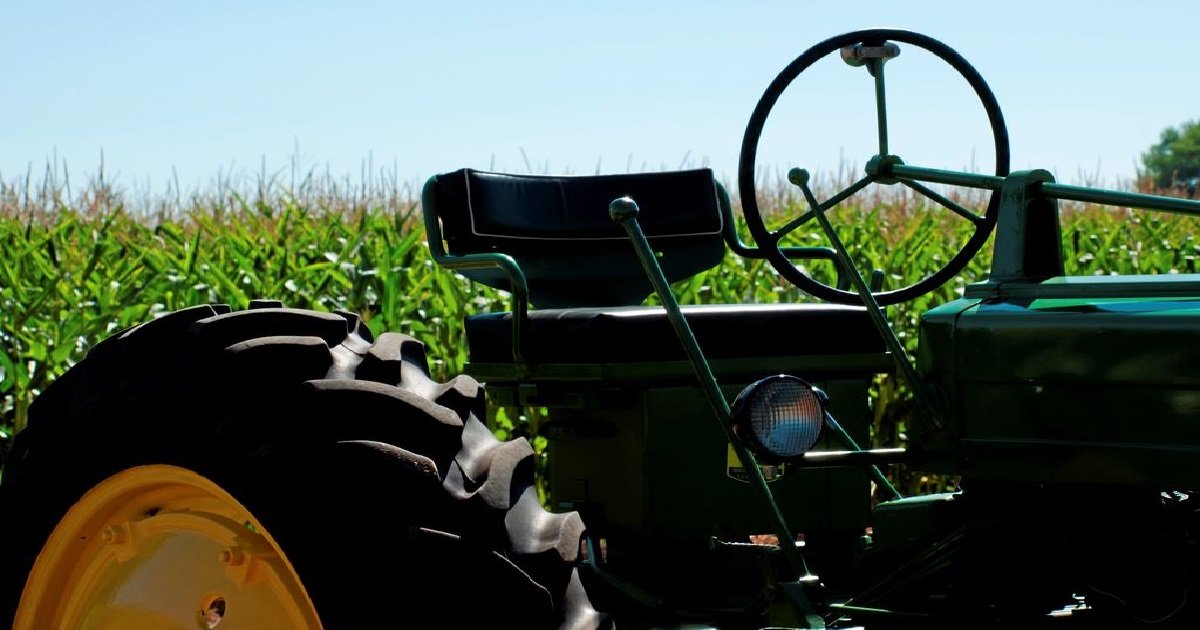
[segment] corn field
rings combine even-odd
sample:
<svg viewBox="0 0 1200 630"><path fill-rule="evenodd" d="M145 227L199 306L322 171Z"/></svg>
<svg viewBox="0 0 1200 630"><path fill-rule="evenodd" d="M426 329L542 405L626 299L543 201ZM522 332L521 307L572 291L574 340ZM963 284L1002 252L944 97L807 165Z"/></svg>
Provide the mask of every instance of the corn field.
<svg viewBox="0 0 1200 630"><path fill-rule="evenodd" d="M239 191L229 187L185 199L159 200L136 211L128 210L122 195L102 181L93 181L75 196L56 186L0 185L0 467L12 436L24 426L32 400L104 337L166 312L195 304L223 302L242 309L254 298L276 298L291 307L359 312L375 335L391 329L408 333L427 343L433 370L440 379L461 371L466 358L462 320L468 314L506 308L506 296L437 268L428 253L413 190L398 185L345 186L326 179L285 186L270 182ZM914 198L886 191L858 196L831 214L860 265L886 270L889 289L918 279L955 253L969 225ZM1063 207L1063 242L1070 274L1194 273L1198 246L1190 218L1119 209ZM785 281L766 262L729 257L721 266L675 286L683 303L791 302L811 300ZM933 293L887 310L909 352L915 351L918 315L986 276L991 248L987 246L958 278ZM901 439L907 408L901 387L883 378L877 386L875 441L890 445ZM760 205L776 217L799 215L797 199L779 184L760 194ZM820 245L825 241L814 221L792 234L795 244ZM810 272L828 281L833 271L815 264ZM500 432L518 428L502 413Z"/></svg>

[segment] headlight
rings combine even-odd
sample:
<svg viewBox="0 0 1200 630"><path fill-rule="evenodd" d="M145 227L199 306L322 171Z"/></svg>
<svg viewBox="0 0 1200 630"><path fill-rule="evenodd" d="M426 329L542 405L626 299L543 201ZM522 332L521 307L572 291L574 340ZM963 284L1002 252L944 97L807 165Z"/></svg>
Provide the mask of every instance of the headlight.
<svg viewBox="0 0 1200 630"><path fill-rule="evenodd" d="M818 439L824 424L824 410L820 395L811 385L799 378L786 375L778 375L765 378L752 384L740 393L732 407L734 432L756 455L763 456L766 463L796 459L812 448Z"/></svg>

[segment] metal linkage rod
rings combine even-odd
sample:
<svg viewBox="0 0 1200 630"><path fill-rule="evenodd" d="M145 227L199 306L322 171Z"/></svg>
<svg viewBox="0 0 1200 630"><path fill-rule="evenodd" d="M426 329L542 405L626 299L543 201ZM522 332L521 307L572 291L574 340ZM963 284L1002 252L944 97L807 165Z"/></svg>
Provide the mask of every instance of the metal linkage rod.
<svg viewBox="0 0 1200 630"><path fill-rule="evenodd" d="M1045 196L1061 200L1067 200L1172 212L1193 215L1200 215L1200 201L1136 193L1096 189L1048 182L1040 183L1040 190Z"/></svg>
<svg viewBox="0 0 1200 630"><path fill-rule="evenodd" d="M812 576L795 544L795 538L769 488L755 457L737 438L733 431L731 407L721 391L717 380L702 352L689 325L684 317L653 251L637 220L639 209L636 203L628 196L613 201L609 206L610 217L625 229L647 276L663 304L673 328L690 360L702 389L736 455L749 472L751 483L768 513L783 553L798 580L803 581Z"/></svg>
<svg viewBox="0 0 1200 630"><path fill-rule="evenodd" d="M867 175L824 202L820 209L826 210L835 206L867 186L875 180L873 176ZM769 234L777 242L785 236L815 217L815 211L810 210Z"/></svg>
<svg viewBox="0 0 1200 630"><path fill-rule="evenodd" d="M855 453L866 453L832 415L826 411L824 420L826 424L849 450ZM894 499L899 499L904 497L887 478L876 464L872 463L866 467L874 482ZM880 455L886 456L896 454L890 450ZM871 461L868 457L864 456L865 461Z"/></svg>
<svg viewBox="0 0 1200 630"><path fill-rule="evenodd" d="M911 166L900 163L886 164L884 169L887 173L879 173L882 175L928 182L982 189L999 190L1003 184L1005 177L993 175L977 174Z"/></svg>
<svg viewBox="0 0 1200 630"><path fill-rule="evenodd" d="M908 358L907 353L886 320L882 310L865 281L850 258L848 251L825 214L808 185L809 177L808 171L798 168L792 168L788 175L789 181L800 188L839 257L848 276L864 302L866 310L893 356L895 363L911 386L920 405L928 414L932 429L937 430L944 428L940 408L935 405L933 396L929 394L919 379L915 369Z"/></svg>
<svg viewBox="0 0 1200 630"><path fill-rule="evenodd" d="M1138 193L1091 188L1050 182L1042 182L1036 186L1036 191L1047 198L1179 213L1190 215L1200 215L1200 201ZM897 162L893 160L872 160L878 165L872 173L872 166L868 164L868 174L877 177L895 177L904 180L913 180L997 191L1001 189L1006 178L1001 176L967 173L912 166Z"/></svg>

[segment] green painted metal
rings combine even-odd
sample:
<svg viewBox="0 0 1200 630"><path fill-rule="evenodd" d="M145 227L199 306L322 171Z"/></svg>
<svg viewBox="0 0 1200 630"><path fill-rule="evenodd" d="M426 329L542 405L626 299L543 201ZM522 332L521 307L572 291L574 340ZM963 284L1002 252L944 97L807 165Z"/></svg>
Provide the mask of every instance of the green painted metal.
<svg viewBox="0 0 1200 630"><path fill-rule="evenodd" d="M524 332L528 325L527 316L529 301L529 289L523 272L512 257L502 253L482 253L451 256L446 252L439 223L436 196L431 185L436 178L431 178L430 183L423 188L422 195L423 219L431 255L437 263L451 270L462 271L473 269L490 268L500 269L508 279L512 302L511 310L514 314L513 321L512 349L515 369L520 373L528 369L522 353Z"/></svg>
<svg viewBox="0 0 1200 630"><path fill-rule="evenodd" d="M817 205L822 212L828 210L862 190L875 181L874 176L867 176L855 182L845 189L827 200ZM771 233L771 237L777 241L814 218L816 214L816 210L809 210ZM829 249L833 259L838 263L840 272L844 275L842 259L836 255L835 250ZM785 255L795 248L781 248Z"/></svg>
<svg viewBox="0 0 1200 630"><path fill-rule="evenodd" d="M596 536L606 538L608 562L592 564L591 572L609 588L641 607L657 607L667 598L678 605L754 610L768 605L763 593L778 592L793 612L782 617L813 628L823 625L800 585L816 582L794 546L745 545L748 535L769 533L786 542L798 532L831 540L816 546L830 550L855 539L867 524L870 510L869 479L862 469L843 465L868 457L895 462L898 453L832 452L837 443L826 438L818 445L832 456L771 469L770 491L783 502L771 506L776 513L764 518L764 474L751 453L730 439L722 425L711 421L713 399L719 407L746 384L780 370L797 371L829 391L852 444L867 442L870 417L867 401L870 376L892 368L886 353L730 359L707 362L692 339L690 361L638 361L615 363L549 363L523 360L518 346L513 363L468 363L467 371L486 383L492 404L547 409L548 417L539 423L538 431L549 439L549 490L556 504L600 515L588 519ZM435 260L451 269L506 268L505 256L447 254L437 222L437 200L426 195L426 223ZM725 217L725 241L735 254L761 258L763 252L740 241L734 229L727 193L717 185L720 208ZM704 589L756 565L742 587L718 598ZM686 331L686 323L659 272L657 286L676 328ZM835 259L832 248L785 248L789 256ZM523 287L527 283L516 262L509 282ZM529 304L525 300L513 304L520 314Z"/></svg>
<svg viewBox="0 0 1200 630"><path fill-rule="evenodd" d="M955 512L961 507L961 492L912 496L883 502L876 506L872 514L873 530L871 540L872 546L880 550L904 545L921 544L931 537L946 534L961 522L961 515Z"/></svg>
<svg viewBox="0 0 1200 630"><path fill-rule="evenodd" d="M1149 210L1155 210L1200 216L1200 201L1195 200L1092 188L1054 183L1052 179L1041 185L1033 188L1033 193L1051 199L1076 201ZM868 163L866 171L875 177L894 177L904 180L911 180L998 191L1003 187L1006 178L990 175L950 171L908 165L898 161L885 161L881 157L895 157L882 154L873 157ZM1015 173L1009 177L1024 175Z"/></svg>
<svg viewBox="0 0 1200 630"><path fill-rule="evenodd" d="M1200 487L1200 300L1200 275L1066 277L1057 204L1062 199L1200 216L1200 202L1058 184L1047 170L985 175L907 165L888 142L884 64L896 54L881 32L927 48L928 39L903 31L869 31L823 41L855 44L841 54L850 65L865 66L874 78L879 152L868 160L862 179L823 203L815 198L801 169L788 173L810 207L773 233L758 229L755 247L737 238L727 193L717 185L726 244L737 255L780 262L805 257L832 260L839 266L838 300L852 287L890 350L886 353L706 361L639 225L635 200L619 199L609 207L613 218L624 227L684 349L689 361L530 364L521 358L523 316L514 318L514 363L469 363L498 404L546 407L551 417L540 429L550 439L549 482L554 501L596 516L588 561L594 574L635 611L654 610L653 625L734 619L733 624L820 626L801 587L811 567L853 586L831 598L827 621L842 615L904 627L932 619L939 627L1032 618L1046 593L1111 576L1088 560L1112 552L1114 539L1094 532L1096 522L1132 534L1118 541L1142 567L1193 570L1161 522L1197 534L1191 521L1177 518L1162 492ZM923 314L916 362L910 364L873 294L882 288L855 269L825 211L870 184L903 185L976 225L976 234L996 226L991 275L958 298ZM788 466L765 470L731 432L728 400L746 383L776 371L799 375L830 392L829 429L815 452ZM864 451L871 417L866 401L871 376L894 369L913 385L922 412L908 425L909 452ZM958 493L893 500L870 508L870 480L894 497L900 494L874 464L903 458L930 472L962 475L964 489ZM452 256L444 251L434 212L426 212L434 259L451 269L500 268L514 287L514 311L524 314L528 300L525 278L512 258L491 254ZM939 184L995 191L986 215L962 206L925 184ZM833 248L778 248L784 237L815 218L832 242ZM775 80L773 96L812 61L808 52ZM762 532L784 541L783 549L745 543L745 535ZM1136 594L1154 573L1132 571L1124 586ZM802 556L789 542L797 531L810 535ZM600 561L595 537L607 538L608 558ZM761 100L748 131L765 117ZM994 133L1003 118L989 108Z"/></svg>
<svg viewBox="0 0 1200 630"><path fill-rule="evenodd" d="M881 62L899 55L897 42L913 45L934 55L949 64L967 83L979 99L988 120L995 152L995 174L1002 177L1009 172L1009 141L1002 113L992 91L976 70L956 51L943 43L918 33L897 29L877 28L847 33L827 39L812 46L783 69L761 95L745 128L739 160L738 181L747 228L756 241L769 251L768 259L780 274L801 289L819 299L844 304L865 304L861 296L845 287L828 285L813 278L801 267L794 265L774 247L779 241L779 233L768 230L755 195L757 174L756 161L758 145L767 118L783 94L803 72L833 52L840 51L843 60L855 67L864 66L876 79L876 106L881 152L867 164L866 183L893 184L901 180L889 171L892 165L903 163L898 157L889 154L886 133L886 102ZM975 229L955 254L933 273L911 284L878 292L874 300L883 306L911 300L951 280L987 241L995 222L995 204L989 204L987 214L973 221ZM803 216L788 224L789 230L812 217Z"/></svg>
<svg viewBox="0 0 1200 630"><path fill-rule="evenodd" d="M1041 193L1048 197L1061 200L1067 200L1178 213L1190 215L1200 215L1200 201L1127 192L1095 189L1055 183L1048 183L1041 186Z"/></svg>
<svg viewBox="0 0 1200 630"><path fill-rule="evenodd" d="M689 361L651 362L576 364L537 363L529 365L526 375L516 375L510 363L467 363L465 370L480 381L496 385L528 381L546 384L567 383L585 384L602 382L620 384L653 382L658 383L681 383L695 379L695 369ZM894 364L889 354L875 354L815 355L773 358L768 366L759 358L709 360L709 365L721 383L746 383L766 375L764 369L771 372L810 375L815 381L827 378L849 377L860 378L864 375L889 372Z"/></svg>
<svg viewBox="0 0 1200 630"><path fill-rule="evenodd" d="M572 401L549 397L539 401L549 408L550 419L540 429L549 439L550 493L556 503L603 505L605 526L654 546L705 542L713 537L729 541L744 540L746 535L775 533L763 516L753 487L729 467L746 468L730 458L728 440L722 428L715 422L702 390L694 382L669 385L623 387L594 383L595 389ZM775 468L769 486L788 522L797 532L860 531L869 524L869 477L857 467L832 467L826 464L812 470L790 465ZM865 378L845 376L815 381L839 404L836 415L856 442L869 440L870 410L865 403L870 383ZM489 385L489 396L499 404L519 395L515 387ZM747 383L733 381L720 389L727 398L736 395ZM838 448L838 441L831 436L821 439L815 450ZM621 535L610 535L610 550L619 547Z"/></svg>
<svg viewBox="0 0 1200 630"><path fill-rule="evenodd" d="M674 297L667 280L658 264L657 259L637 220L639 209L634 201L626 197L615 200L609 206L610 216L626 230L643 267L667 313L674 329L696 372L696 376L714 414L738 458L749 472L751 484L756 490L793 573L793 579L804 579L811 575L801 555L792 543L796 532L789 527L770 490L755 456L736 436L733 430L732 414L728 401L721 392L717 381Z"/></svg>
<svg viewBox="0 0 1200 630"><path fill-rule="evenodd" d="M863 453L864 451L858 444L832 415L826 412L825 425L831 429L836 437L852 452ZM878 485L893 499L900 499L904 497L876 465L872 464L867 468L874 482ZM902 453L902 449L895 449Z"/></svg>
<svg viewBox="0 0 1200 630"><path fill-rule="evenodd" d="M716 186L719 204L723 215L724 237L730 251L740 257L758 260L767 258L767 253L763 248L744 242L736 229L737 223L734 219L731 202L725 186L717 182ZM844 271L834 249L827 247L801 246L780 247L781 252L790 259L816 259L833 261L839 275L839 281L844 277ZM864 179L850 187L842 199L826 202L833 206L869 184L869 180ZM777 238L781 238L801 224L786 226L776 232Z"/></svg>
<svg viewBox="0 0 1200 630"><path fill-rule="evenodd" d="M1003 185L1004 177L992 175L951 171L907 165L894 156L874 156L867 164L867 172L878 177L893 177L903 180L911 180L981 189L998 190ZM888 157L894 158L891 160L884 160Z"/></svg>
<svg viewBox="0 0 1200 630"><path fill-rule="evenodd" d="M1200 285L1197 276L1064 277L1057 199L1069 199L1188 213L1200 210L1198 202L1058 185L1047 171L1021 171L1004 178L964 176L892 163L880 168L903 177L995 189L1001 196L992 268L988 281L968 287L964 300L933 310L923 318L919 363L927 380L937 386L949 402L953 448L940 443L942 455L931 467L977 478L1064 483L1095 483L1185 486L1200 483L1187 459L1200 455L1194 421L1197 383L1188 375L1198 358L1185 350L1200 340ZM929 433L924 431L914 437L919 444Z"/></svg>
<svg viewBox="0 0 1200 630"><path fill-rule="evenodd" d="M944 510L945 500L892 501L876 508L873 522L888 553L911 553L890 576L834 608L863 619L886 618L896 622L921 612L873 604L904 588L919 596L936 567L957 566L965 550L981 545L1004 549L1002 540L1086 528L1095 512L1054 507L1081 485L1106 489L1116 498L1111 510L1136 510L1153 504L1139 488L1200 488L1200 473L1194 463L1200 456L1200 378L1194 373L1200 354L1200 276L1109 277L1065 278L1058 200L1071 200L1200 216L1200 202L1057 184L1050 173L1040 170L1015 172L1003 177L924 168L904 163L887 145L881 73L875 73L880 152L867 162L866 177L876 184L900 183L977 225L986 220L926 186L922 182L993 190L997 226L989 281L968 287L963 298L930 311L922 319L920 347L914 371L899 366L929 401L922 405L931 417L945 421L945 431L938 431L939 422L918 423L910 433L910 444L925 457L922 468L963 475L976 507L965 510ZM876 308L860 273L849 264L846 251L797 168L793 180L805 194L810 210L784 227L790 230L815 217L848 268L846 274L874 314ZM988 533L987 519L1010 513L1014 528ZM1043 498L1025 504L1023 489L1048 488ZM1040 562L1048 576L1068 568L1053 562ZM979 585L1000 585L981 573L970 578ZM1038 577L1035 589L1051 586L1055 578ZM905 356L889 344L895 359ZM1040 520L1031 512L1042 508Z"/></svg>
<svg viewBox="0 0 1200 630"><path fill-rule="evenodd" d="M999 298L1011 300L1056 299L1129 298L1150 300L1192 297L1200 293L1200 274L1162 274L1152 275L1053 277L1040 282L1011 282L1002 284L980 283L969 285L965 290L965 298Z"/></svg>
<svg viewBox="0 0 1200 630"><path fill-rule="evenodd" d="M874 78L874 84L876 100L878 141L879 155L888 155L888 141L886 95L884 73L885 59L874 58L869 63L869 69Z"/></svg>
<svg viewBox="0 0 1200 630"><path fill-rule="evenodd" d="M1052 174L1043 170L1013 172L1005 179L999 191L1000 209L996 230L992 267L989 282L995 284L1038 281L1063 275L1063 253L1056 200L1040 195L1040 187L1047 182L1053 182Z"/></svg>
<svg viewBox="0 0 1200 630"><path fill-rule="evenodd" d="M978 303L952 315L952 323L944 321L944 315L931 313L925 320L954 328L954 364L948 366L957 416L954 425L963 445L962 473L994 478L1110 483L1130 483L1180 487L1200 484L1200 473L1186 461L1200 454L1200 425L1193 420L1200 411L1200 378L1193 368L1200 363L1200 292L1188 299L1096 298L1013 300Z"/></svg>
<svg viewBox="0 0 1200 630"><path fill-rule="evenodd" d="M701 561L713 546L745 544L748 534L773 534L753 486L729 471L730 449L724 430L712 419L712 410L693 376L690 382L667 386L627 383L622 387L609 383L592 383L604 388L578 407L549 406L550 421L540 428L549 439L547 479L556 505L594 515L588 522L594 534L606 539L610 572L660 597L698 582L706 585L729 584L731 567L720 564L708 566ZM790 526L809 535L809 549L824 547L812 537L830 531L853 541L870 522L869 477L858 467L825 467L811 470L787 465L768 485ZM868 441L871 415L867 404L869 381L861 375L844 374L814 382L840 403L836 414L856 441ZM746 383L728 380L720 390L730 400ZM819 441L816 451L839 447L832 434ZM498 390L515 391L489 384L489 397L495 398ZM590 507L603 507L602 517L588 511ZM769 579L786 579L782 573ZM732 592L736 585L721 588Z"/></svg>
<svg viewBox="0 0 1200 630"><path fill-rule="evenodd" d="M888 348L900 372L904 374L924 412L915 418L917 422L932 431L940 430L943 425L942 418L944 414L935 398L931 396L910 362L907 354L891 327L869 287L853 263L846 248L808 186L809 173L803 169L794 168L789 173L789 180L801 190L826 235L833 245L854 287L858 291L868 313Z"/></svg>

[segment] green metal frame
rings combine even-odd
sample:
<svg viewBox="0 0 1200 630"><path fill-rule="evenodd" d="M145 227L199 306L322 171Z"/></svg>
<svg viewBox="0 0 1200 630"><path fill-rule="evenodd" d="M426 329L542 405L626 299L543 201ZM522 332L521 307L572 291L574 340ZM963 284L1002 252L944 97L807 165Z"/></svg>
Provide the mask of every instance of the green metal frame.
<svg viewBox="0 0 1200 630"><path fill-rule="evenodd" d="M1136 316L1122 320L1138 330L1154 330L1153 323L1200 319L1200 275L1145 278L1066 278L1064 274L1058 200L1067 200L1200 215L1200 202L1058 184L1047 170L1031 170L1002 175L979 175L908 165L889 152L883 67L887 51L881 46L860 60L874 79L879 153L868 161L864 178L822 202L809 190L807 172L795 168L788 178L803 191L809 210L771 234L777 239L815 217L831 241L833 248L777 248L784 258L824 258L838 265L838 290L854 289L889 347L888 355L785 358L772 364L782 372L887 371L890 359L911 384L923 413L916 415L911 442L927 444L922 454L933 468L961 457L965 449L973 454L1004 451L982 466L1003 465L1003 457L1024 449L1028 461L1049 459L1043 446L1094 450L1096 443L1081 439L1051 440L1029 428L1029 440L993 438L963 431L962 422L1001 422L1001 416L1022 418L1020 405L1036 405L1044 387L1035 375L1025 381L1016 407L1003 408L1002 398L1013 394L958 390L960 371L987 360L971 357L972 348L984 347L1005 331L1027 331L1036 318L1050 313L1076 330L1075 340L1086 342L1094 327L1119 321L1117 316L1095 316L1095 310L1135 308ZM513 257L498 253L451 255L444 248L435 200L428 185L422 195L430 249L437 263L453 270L500 268L512 287L513 363L471 364L472 374L496 384L506 403L603 412L622 389L653 381L658 385L631 413L647 413L679 398L675 385L696 382L724 437L745 468L760 507L782 545L779 554L786 563L779 590L810 627L822 624L805 590L815 581L802 554L788 542L794 535L753 454L733 433L728 394L717 376L754 374L762 365L752 360L708 362L698 344L637 220L635 200L618 198L608 208L613 219L623 226L689 360L624 364L529 364L522 351L528 335L529 290L525 275ZM825 212L872 183L904 185L979 226L997 222L993 263L989 281L968 287L964 298L930 311L923 320L921 351L914 366L890 328L874 295L880 288L858 272ZM946 496L887 502L879 509L883 519L911 532L937 529L935 543L909 559L904 566L932 572L961 545L958 521L940 516L953 501ZM831 415L825 422L847 451L817 453L805 466L866 465L874 480L894 496L900 496L873 464L906 456L902 452L863 451ZM1128 389L1126 413L1132 415L1140 409L1167 417L1183 417L1169 407L1189 402L1152 379L1115 383ZM1178 469L1200 450L1200 431L1193 431L1195 440L1167 454L1153 445L1102 443L1165 470ZM923 612L879 609L871 603L872 592L909 578L895 573L862 593L862 598L835 607L835 612L903 621L928 618ZM925 185L942 184L994 191L996 203L983 218ZM727 248L742 257L764 259L776 251L748 245L739 238L726 190L716 185ZM663 601L598 566L596 549L590 554L593 573L630 599L653 609ZM1081 477L1063 476L1058 480L1088 479L1117 484L1138 482L1135 478L1088 468ZM990 418L964 419L963 404L1002 409ZM1004 374L975 366L998 387L1006 385ZM1079 378L1094 387L1115 384L1081 372ZM1149 344L1166 348L1172 327ZM1200 385L1189 380L1182 384L1190 392ZM1158 393L1162 403L1143 402ZM1049 382L1045 388L1065 387L1061 382ZM1020 355L1020 348L1010 348L1010 358ZM1087 418L1079 418L1073 426L1086 426ZM1200 472L1186 478L1200 484ZM1103 361L1103 350L1088 359ZM979 398L964 403L964 394ZM1064 418L1069 410L1054 408Z"/></svg>
<svg viewBox="0 0 1200 630"><path fill-rule="evenodd" d="M730 444L750 474L751 482L762 503L792 572L792 580L811 581L815 579L808 569L803 558L793 543L795 532L788 525L767 484L766 480L754 454L738 439L733 430L732 411L709 364L705 358L657 262L656 257L637 220L639 209L631 198L619 198L610 204L609 211L612 218L626 230L645 271L661 300L673 327L695 371L697 379Z"/></svg>
<svg viewBox="0 0 1200 630"><path fill-rule="evenodd" d="M1190 375L1200 356L1188 342L1200 333L1200 275L1108 278L1065 278L1058 200L1068 200L1200 216L1200 202L1059 184L1043 169L987 176L911 166L889 152L882 58L850 64L865 65L874 79L879 140L878 153L867 162L865 177L822 203L807 188L808 173L794 168L788 178L803 191L809 210L768 235L776 239L815 217L833 244L857 292L921 403L909 443L923 445L931 468L954 461L945 471L1013 482L1149 485L1196 487L1200 477L1189 464L1200 452L1200 433L1193 427L1199 381ZM968 287L964 298L930 311L923 319L919 374L889 328L869 287L855 268L824 212L869 183L902 184L980 226L987 220L924 185L934 183L994 191L992 210L997 229L990 279ZM834 610L865 618L883 617L899 624L929 617L920 612L875 608L871 597L906 581L919 590L909 576L923 574L950 560L962 544L961 516L931 527L930 515L953 502L946 496L884 504L879 511L888 523L937 536L898 570ZM781 81L790 82L807 53L777 78L765 97L767 112ZM1001 493L991 497L1001 509L1021 510L1021 492ZM1051 356L1059 346L1072 349L1068 366L1059 366ZM746 137L756 141L758 120L753 118ZM1068 524L1067 511L1052 517ZM960 375L971 370L969 388ZM1038 427L1040 420L1064 420ZM1100 417L1110 424L1095 426Z"/></svg>
<svg viewBox="0 0 1200 630"><path fill-rule="evenodd" d="M453 256L447 253L443 241L436 201L431 184L433 179L422 190L423 217L430 253L438 264L452 270L461 270L487 268L498 268L508 277L512 299L513 327L512 348L514 363L517 370L523 373L527 371L528 367L523 355L523 342L527 321L529 298L528 284L524 274L515 260L511 256L501 253L479 253Z"/></svg>
<svg viewBox="0 0 1200 630"><path fill-rule="evenodd" d="M525 360L521 344L528 341L528 285L519 263L509 256L498 253L449 255L444 244L431 180L423 191L424 219L434 260L449 269L500 268L513 286L514 363L469 363L468 372L489 384L489 395L496 404L591 411L611 408L615 411L595 414L598 422L632 422L620 408L630 391L644 391L641 415L650 414L661 420L678 417L680 405L694 395L685 391L698 385L719 421L724 440L735 453L767 518L754 519L784 542L796 536L773 497L755 457L731 432L729 401L733 393L718 385L717 375L726 383L738 383L764 376L762 359L733 359L708 362L690 331L646 237L632 215L622 216L621 209L637 211L631 200L617 200L609 209L628 232L643 267L687 353L689 360L603 364L538 363ZM865 400L867 382L862 375L888 372L894 365L886 353L787 357L771 361L771 370L788 371L819 379L829 378L835 399ZM864 451L838 421L828 416L829 438L846 450L826 450L787 466L794 469L862 467L893 496L899 495L874 464L902 460L906 455L900 450ZM793 585L783 589L789 600L804 612L807 625L819 625L819 618L804 591L816 581L795 546L784 544L778 551L788 568L772 578ZM723 186L714 181L724 228L722 236L730 252L747 258L764 259L767 253L747 244L738 236L729 198ZM839 271L839 287L849 283L844 264L833 248L792 247L783 249L788 258L819 258L833 261ZM644 604L657 598L596 565L592 571L610 587ZM647 445L659 444L668 428L656 421L644 438ZM684 441L710 440L708 431L689 430L677 424L688 436ZM808 488L810 483L795 479L791 488ZM832 484L834 477L813 479L817 484ZM554 431L571 431L571 427L557 423ZM661 526L652 513L641 516ZM831 516L831 524L845 518ZM724 545L713 537L709 544ZM684 415L695 417L697 410ZM864 502L862 519L868 506Z"/></svg>

